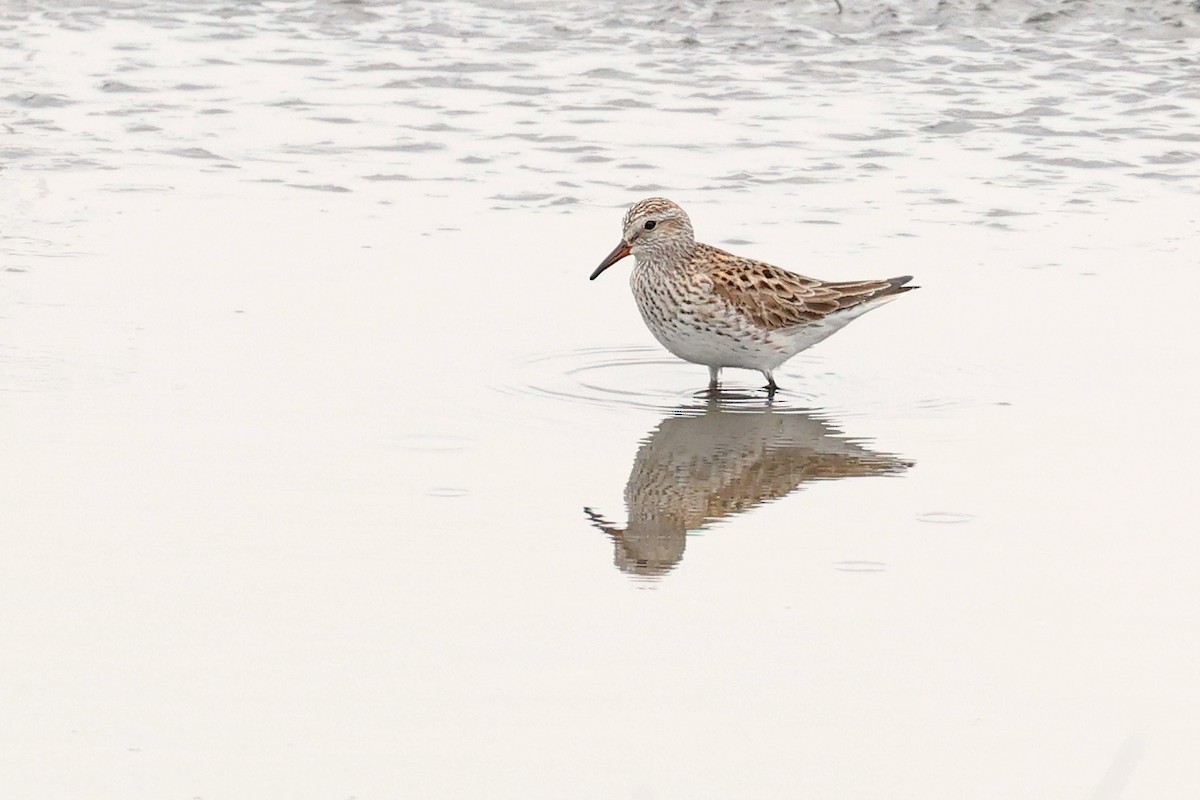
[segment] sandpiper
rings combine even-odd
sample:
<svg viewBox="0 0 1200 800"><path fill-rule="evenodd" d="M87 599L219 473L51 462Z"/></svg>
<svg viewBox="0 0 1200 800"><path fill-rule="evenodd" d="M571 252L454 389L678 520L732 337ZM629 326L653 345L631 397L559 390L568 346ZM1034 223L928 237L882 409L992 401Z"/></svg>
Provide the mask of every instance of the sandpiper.
<svg viewBox="0 0 1200 800"><path fill-rule="evenodd" d="M646 326L666 349L683 360L708 366L711 390L717 388L722 367L754 369L764 374L770 393L777 388L773 373L785 361L836 332L853 319L911 289L912 275L872 281L829 282L792 273L770 264L735 255L696 241L690 219L680 206L664 198L648 198L635 203L624 216L622 240L589 277L591 281L631 252L636 259L629 283Z"/></svg>

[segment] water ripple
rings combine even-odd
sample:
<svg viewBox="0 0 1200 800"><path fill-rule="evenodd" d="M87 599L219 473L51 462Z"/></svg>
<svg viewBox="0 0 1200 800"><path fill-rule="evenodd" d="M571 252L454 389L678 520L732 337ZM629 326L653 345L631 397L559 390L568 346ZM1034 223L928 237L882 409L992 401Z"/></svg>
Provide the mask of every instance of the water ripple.
<svg viewBox="0 0 1200 800"><path fill-rule="evenodd" d="M624 347L592 348L535 355L516 365L510 372L516 382L494 387L504 393L530 396L610 408L634 408L659 412L668 412L707 396L707 375L703 368L678 360L656 347ZM761 407L767 391L755 387L753 381L759 378L754 373L737 371L724 374L720 398L728 407ZM776 406L810 406L816 395L782 388L774 396Z"/></svg>

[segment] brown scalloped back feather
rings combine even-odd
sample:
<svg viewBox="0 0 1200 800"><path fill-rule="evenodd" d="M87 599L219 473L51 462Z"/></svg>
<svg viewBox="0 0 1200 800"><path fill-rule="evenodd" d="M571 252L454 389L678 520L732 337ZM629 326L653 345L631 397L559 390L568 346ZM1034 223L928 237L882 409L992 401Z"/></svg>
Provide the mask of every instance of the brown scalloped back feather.
<svg viewBox="0 0 1200 800"><path fill-rule="evenodd" d="M816 322L832 314L917 288L906 285L913 276L902 276L890 279L841 282L828 282L792 273L767 263L736 256L711 246L697 243L691 263L702 266L699 272L712 280L714 292L748 317L757 325L772 330L786 329Z"/></svg>

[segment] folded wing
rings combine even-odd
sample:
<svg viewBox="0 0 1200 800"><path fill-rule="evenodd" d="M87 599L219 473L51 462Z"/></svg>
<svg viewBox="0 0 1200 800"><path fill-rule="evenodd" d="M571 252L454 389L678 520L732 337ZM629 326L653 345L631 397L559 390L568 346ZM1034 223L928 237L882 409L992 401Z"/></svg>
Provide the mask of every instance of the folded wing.
<svg viewBox="0 0 1200 800"><path fill-rule="evenodd" d="M716 264L702 275L711 281L714 294L747 316L756 324L767 329L782 330L816 322L842 311L872 305L876 302L916 288L906 285L913 277L905 276L889 279L840 282L828 282L792 273L764 262L750 261L711 248L707 263ZM726 268L720 255L739 262L737 270Z"/></svg>

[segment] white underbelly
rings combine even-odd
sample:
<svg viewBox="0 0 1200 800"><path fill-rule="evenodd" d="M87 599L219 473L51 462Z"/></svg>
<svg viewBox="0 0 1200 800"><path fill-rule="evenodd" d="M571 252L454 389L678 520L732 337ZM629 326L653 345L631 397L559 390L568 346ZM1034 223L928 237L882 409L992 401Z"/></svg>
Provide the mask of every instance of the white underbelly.
<svg viewBox="0 0 1200 800"><path fill-rule="evenodd" d="M708 366L773 370L793 356L827 338L854 318L858 313L836 314L829 318L786 330L764 330L745 320L726 320L719 326L682 315L663 321L643 312L643 318L656 339L672 354L687 361Z"/></svg>
<svg viewBox="0 0 1200 800"><path fill-rule="evenodd" d="M737 367L755 369L772 369L785 361L790 355L784 342L777 341L770 333L745 327L722 326L719 330L712 326L683 317L664 323L646 315L645 321L657 340L674 355L689 362L718 367Z"/></svg>

